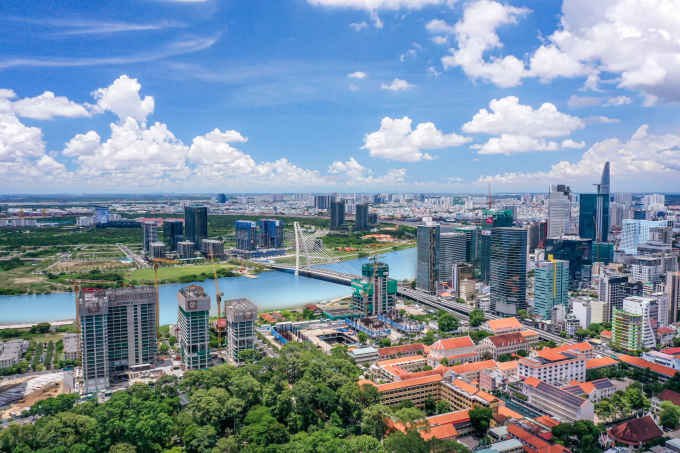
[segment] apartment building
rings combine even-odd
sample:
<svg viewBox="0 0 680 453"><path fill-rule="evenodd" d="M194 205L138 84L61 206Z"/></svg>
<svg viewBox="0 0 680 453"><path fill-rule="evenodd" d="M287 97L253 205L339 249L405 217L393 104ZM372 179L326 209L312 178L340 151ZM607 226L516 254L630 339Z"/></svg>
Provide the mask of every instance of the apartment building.
<svg viewBox="0 0 680 453"><path fill-rule="evenodd" d="M420 370L427 365L427 360L425 357L418 355L380 361L371 366L371 372L386 382L393 382L397 381L400 374L408 374L408 373Z"/></svg>
<svg viewBox="0 0 680 453"><path fill-rule="evenodd" d="M10 368L20 363L23 353L27 351L29 343L28 341L19 339L10 340L0 345L0 369L6 368Z"/></svg>
<svg viewBox="0 0 680 453"><path fill-rule="evenodd" d="M499 356L506 354L516 354L519 350L523 350L528 354L530 346L529 343L521 332L513 332L485 338L480 341L478 351L481 355L489 351L494 359L498 359Z"/></svg>
<svg viewBox="0 0 680 453"><path fill-rule="evenodd" d="M444 376L445 381L440 385L440 399L447 402L454 410L470 409L476 406L480 406L492 409L495 414L500 403L500 400L492 395L462 380L457 378L447 382L448 374Z"/></svg>
<svg viewBox="0 0 680 453"><path fill-rule="evenodd" d="M178 338L180 345L182 362L187 370L203 369L208 367L210 362L209 345L209 313L211 302L210 296L205 293L202 287L195 285L178 290L177 298L178 302L178 323L179 331Z"/></svg>
<svg viewBox="0 0 680 453"><path fill-rule="evenodd" d="M77 360L80 356L80 336L76 333L71 334L66 334L62 336L63 343L64 349L63 347L64 358L67 360Z"/></svg>
<svg viewBox="0 0 680 453"><path fill-rule="evenodd" d="M246 298L243 298L226 301L226 310L228 351L228 356L235 362L241 362L238 356L241 351L254 348L255 341L256 337L255 332L255 322L257 318L257 307Z"/></svg>
<svg viewBox="0 0 680 453"><path fill-rule="evenodd" d="M594 404L590 401L579 396L575 395L548 383L533 377L527 377L522 384L522 393L526 398L525 404L529 407L550 415L558 421L568 423L572 423L578 420L594 420Z"/></svg>
<svg viewBox="0 0 680 453"><path fill-rule="evenodd" d="M480 329L481 330L491 333L494 335L498 335L515 332L519 332L525 329L522 325L520 321L515 317L508 318L504 318L495 320L488 320L481 324Z"/></svg>

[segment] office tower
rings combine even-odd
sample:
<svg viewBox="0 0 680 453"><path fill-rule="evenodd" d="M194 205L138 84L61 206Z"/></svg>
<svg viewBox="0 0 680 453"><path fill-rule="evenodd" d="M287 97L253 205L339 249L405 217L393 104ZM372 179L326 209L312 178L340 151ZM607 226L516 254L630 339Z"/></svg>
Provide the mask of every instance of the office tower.
<svg viewBox="0 0 680 453"><path fill-rule="evenodd" d="M359 311L367 316L371 316L384 313L395 308L397 295L397 281L389 278L389 265L380 262L376 263L372 263L362 264L362 279L352 279L351 285L354 291L351 302L352 309Z"/></svg>
<svg viewBox="0 0 680 453"><path fill-rule="evenodd" d="M228 354L229 358L236 362L241 362L238 356L241 351L254 348L255 338L255 322L257 318L257 307L247 299L243 298L226 301L226 311Z"/></svg>
<svg viewBox="0 0 680 453"><path fill-rule="evenodd" d="M478 255L477 247L479 240L479 228L476 226L468 226L464 227L454 228L454 232L461 232L465 234L466 240L466 256L465 261L469 263L473 263L477 259Z"/></svg>
<svg viewBox="0 0 680 453"><path fill-rule="evenodd" d="M623 220L631 218L630 210L630 206L625 204L616 202L611 202L610 207L609 214L610 228L620 228Z"/></svg>
<svg viewBox="0 0 680 453"><path fill-rule="evenodd" d="M649 241L650 233L650 229L656 227L667 227L668 221L629 220L623 220L620 247L626 254L637 255L638 252L637 247L640 245L645 245Z"/></svg>
<svg viewBox="0 0 680 453"><path fill-rule="evenodd" d="M330 209L331 195L316 195L314 198L315 204L316 205L314 205L316 209Z"/></svg>
<svg viewBox="0 0 680 453"><path fill-rule="evenodd" d="M185 232L185 240L193 242L195 251L201 248L203 238L207 240L208 234L207 207L203 206L192 207L188 206L185 209L185 220L184 224Z"/></svg>
<svg viewBox="0 0 680 453"><path fill-rule="evenodd" d="M466 261L466 237L464 233L454 232L440 233L439 281L444 282L452 282L453 276L453 268L454 264L463 263Z"/></svg>
<svg viewBox="0 0 680 453"><path fill-rule="evenodd" d="M99 206L95 206L94 209L93 223L98 224L107 224L110 219L109 207Z"/></svg>
<svg viewBox="0 0 680 453"><path fill-rule="evenodd" d="M334 201L330 203L330 228L333 229L339 228L341 225L345 224L345 201Z"/></svg>
<svg viewBox="0 0 680 453"><path fill-rule="evenodd" d="M570 230L571 212L571 191L569 187L564 185L555 185L550 188L548 204L548 238L557 238L565 234L569 234Z"/></svg>
<svg viewBox="0 0 680 453"><path fill-rule="evenodd" d="M380 204L382 201L381 195L379 194L375 194L377 195L373 195L373 203L376 204Z"/></svg>
<svg viewBox="0 0 680 453"><path fill-rule="evenodd" d="M607 199L609 200L610 188L610 163L611 162L607 161L604 166L600 184L596 185L597 189L597 193L603 195L607 195Z"/></svg>
<svg viewBox="0 0 680 453"><path fill-rule="evenodd" d="M580 203L579 224L579 236L582 238L591 239L595 242L607 242L609 233L609 194L582 194Z"/></svg>
<svg viewBox="0 0 680 453"><path fill-rule="evenodd" d="M623 300L626 296L625 287L628 282L629 276L604 276L600 281L598 291L598 300L606 304L607 306L606 319L601 322L609 322L614 309L622 310L623 306Z"/></svg>
<svg viewBox="0 0 680 453"><path fill-rule="evenodd" d="M512 227L501 227L491 230L490 265L490 307L492 312L502 317L508 317L517 316L519 311L527 309L526 285L528 253L526 229Z"/></svg>
<svg viewBox="0 0 680 453"><path fill-rule="evenodd" d="M546 221L542 221L538 223L538 237L537 248L545 248L545 241L548 237L548 222Z"/></svg>
<svg viewBox="0 0 680 453"><path fill-rule="evenodd" d="M207 369L210 363L209 336L209 313L211 306L211 299L200 286L193 285L188 287L180 289L177 294L178 306L178 326L179 332L177 336L180 346L182 362L187 370Z"/></svg>
<svg viewBox="0 0 680 453"><path fill-rule="evenodd" d="M652 256L647 255L636 257L630 267L633 281L647 282L656 283L660 281L660 277L665 273L664 258L661 256ZM672 259L677 263L677 256L672 255Z"/></svg>
<svg viewBox="0 0 680 453"><path fill-rule="evenodd" d="M550 238L546 240L546 247L545 252L546 256L552 255L554 259L569 261L569 271L570 277L569 288L573 290L580 288L582 282L586 282L590 280L590 268L592 265L592 240L588 239L574 238Z"/></svg>
<svg viewBox="0 0 680 453"><path fill-rule="evenodd" d="M184 225L181 221L165 221L163 225L163 241L165 244L167 250L172 252L177 251L177 243L183 241L183 237Z"/></svg>
<svg viewBox="0 0 680 453"><path fill-rule="evenodd" d="M156 241L149 244L149 252L148 252L150 257L156 259L165 258L165 254L166 250L164 242Z"/></svg>
<svg viewBox="0 0 680 453"><path fill-rule="evenodd" d="M148 253L150 250L150 244L158 241L158 224L154 221L147 221L142 224L143 232L143 251Z"/></svg>
<svg viewBox="0 0 680 453"><path fill-rule="evenodd" d="M546 320L550 319L552 308L558 305L562 305L568 308L569 302L568 286L569 280L569 262L562 260L552 260L537 263L534 275L535 282L534 287L534 314L541 314Z"/></svg>
<svg viewBox="0 0 680 453"><path fill-rule="evenodd" d="M177 244L177 251L179 259L185 259L194 258L194 243L191 241L178 241Z"/></svg>
<svg viewBox="0 0 680 453"><path fill-rule="evenodd" d="M84 388L82 393L89 393L108 388L111 381L117 382L119 375L155 365L157 353L156 338L156 305L157 295L154 287L143 286L127 288L87 291L80 291L79 302L79 314L81 330L81 352L83 367Z"/></svg>
<svg viewBox="0 0 680 453"><path fill-rule="evenodd" d="M204 239L202 242L202 249L201 251L204 257L211 257L211 255L216 257L220 257L225 254L224 251L224 242L219 240Z"/></svg>
<svg viewBox="0 0 680 453"><path fill-rule="evenodd" d="M620 349L625 353L641 351L644 347L643 342L644 318L642 314L632 313L622 310L614 309L612 315L612 346Z"/></svg>
<svg viewBox="0 0 680 453"><path fill-rule="evenodd" d="M632 205L632 194L630 193L621 193L619 194L615 194L614 197L614 201L618 203L623 203L628 205L628 206Z"/></svg>
<svg viewBox="0 0 680 453"><path fill-rule="evenodd" d="M423 194L418 194L414 196L414 198L416 201L423 202L425 201L425 195Z"/></svg>
<svg viewBox="0 0 680 453"><path fill-rule="evenodd" d="M538 247L539 231L539 227L538 223L534 222L535 223L523 225L527 231L528 237L528 244L531 251L537 247Z"/></svg>
<svg viewBox="0 0 680 453"><path fill-rule="evenodd" d="M227 199L226 195L222 193L221 193L217 195L216 199L217 203L223 204L226 203Z"/></svg>
<svg viewBox="0 0 680 453"><path fill-rule="evenodd" d="M644 297L634 296L624 298L623 305L623 312L627 314L634 314L642 317L640 326L641 332L640 344L641 348L654 348L657 342L656 340L658 328L658 300ZM613 325L615 330L620 325ZM616 314L613 320L617 320ZM620 327L624 327L622 323Z"/></svg>
<svg viewBox="0 0 680 453"><path fill-rule="evenodd" d="M592 259L593 263L598 262L603 263L605 266L609 264L614 261L614 243L599 243L593 242L592 247Z"/></svg>
<svg viewBox="0 0 680 453"><path fill-rule="evenodd" d="M368 204L356 204L356 211L355 230L360 231L369 229L368 214L369 216L368 208Z"/></svg>
<svg viewBox="0 0 680 453"><path fill-rule="evenodd" d="M511 211L504 210L500 211L483 210L484 219L482 222L481 251L480 255L481 261L481 280L487 284L490 280L490 256L492 229L500 227L512 227L513 223L512 215Z"/></svg>
<svg viewBox="0 0 680 453"><path fill-rule="evenodd" d="M440 239L440 225L427 222L427 225L417 225L417 271L416 284L418 289L432 293L436 293L436 282L439 281Z"/></svg>
<svg viewBox="0 0 680 453"><path fill-rule="evenodd" d="M678 311L680 308L680 272L670 272L666 274L666 293L670 299L668 303L669 307L668 323L672 324L678 321Z"/></svg>
<svg viewBox="0 0 680 453"><path fill-rule="evenodd" d="M258 244L257 241L257 225L255 221L239 220L235 221L236 243L236 249L252 251L256 249Z"/></svg>
<svg viewBox="0 0 680 453"><path fill-rule="evenodd" d="M259 221L260 233L260 238L259 243L260 247L273 249L284 248L284 224L283 220L266 219L262 219Z"/></svg>
<svg viewBox="0 0 680 453"><path fill-rule="evenodd" d="M378 222L378 217L377 213L370 213L369 211L368 216L368 221L369 225L376 225L380 222Z"/></svg>
<svg viewBox="0 0 680 453"><path fill-rule="evenodd" d="M654 194L652 195L644 195L642 200L643 206L643 211L663 211L665 206L665 195Z"/></svg>

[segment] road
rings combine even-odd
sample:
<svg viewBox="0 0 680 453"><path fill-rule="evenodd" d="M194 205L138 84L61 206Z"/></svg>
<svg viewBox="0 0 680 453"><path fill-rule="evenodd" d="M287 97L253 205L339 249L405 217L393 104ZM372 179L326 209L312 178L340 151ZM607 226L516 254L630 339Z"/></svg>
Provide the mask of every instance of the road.
<svg viewBox="0 0 680 453"><path fill-rule="evenodd" d="M125 253L126 257L132 260L142 269L150 267L149 264L138 255L133 252L125 245L121 243L116 244L121 251Z"/></svg>

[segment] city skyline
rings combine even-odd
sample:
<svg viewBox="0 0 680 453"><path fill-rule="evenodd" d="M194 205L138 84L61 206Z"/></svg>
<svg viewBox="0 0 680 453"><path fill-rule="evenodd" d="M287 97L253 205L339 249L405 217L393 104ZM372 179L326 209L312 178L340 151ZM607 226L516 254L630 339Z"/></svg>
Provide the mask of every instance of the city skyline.
<svg viewBox="0 0 680 453"><path fill-rule="evenodd" d="M651 30L635 11L637 2L566 0L554 4L525 0L503 4L488 0L453 2L434 0L292 0L273 4L249 3L248 7L215 1L175 2L125 2L122 8L95 4L85 9L77 3L27 5L11 1L1 17L0 38L15 44L0 53L0 190L5 194L153 192L192 193L343 192L485 193L489 183L494 193L545 193L550 185L564 184L577 193L592 193L606 161L611 161L612 192L680 192L677 69L669 63L680 51L666 36L678 38L677 27L666 20L673 12L648 11L657 23Z"/></svg>

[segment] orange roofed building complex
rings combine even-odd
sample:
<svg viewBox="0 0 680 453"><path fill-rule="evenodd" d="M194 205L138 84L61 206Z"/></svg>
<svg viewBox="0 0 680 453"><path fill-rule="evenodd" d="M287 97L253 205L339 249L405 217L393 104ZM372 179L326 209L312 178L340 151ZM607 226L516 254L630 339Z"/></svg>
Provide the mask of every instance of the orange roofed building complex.
<svg viewBox="0 0 680 453"><path fill-rule="evenodd" d="M480 330L488 332L494 335L499 335L509 333L520 332L526 329L516 317L512 317L510 318L505 318L494 320L487 320L480 326Z"/></svg>
<svg viewBox="0 0 680 453"><path fill-rule="evenodd" d="M439 365L442 358L446 357L450 366L457 362L463 363L472 362L477 362L479 359L479 355L477 352L477 348L472 339L467 335L462 337L452 338L438 341L431 345L428 357L428 365L435 367Z"/></svg>
<svg viewBox="0 0 680 453"><path fill-rule="evenodd" d="M578 420L588 420L592 421L594 418L594 404L589 400L569 392L563 388L559 388L533 377L527 377L521 385L522 393L526 399L525 403L529 408L534 409L541 413L549 415L559 421L567 423L572 423Z"/></svg>

